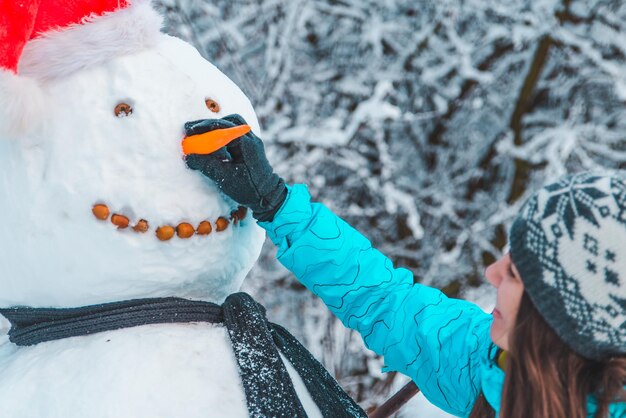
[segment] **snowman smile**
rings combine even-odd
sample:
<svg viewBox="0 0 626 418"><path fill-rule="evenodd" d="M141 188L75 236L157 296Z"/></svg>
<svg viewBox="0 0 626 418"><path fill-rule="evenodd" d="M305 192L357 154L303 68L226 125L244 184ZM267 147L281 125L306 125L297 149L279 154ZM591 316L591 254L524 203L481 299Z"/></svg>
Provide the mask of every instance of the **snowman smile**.
<svg viewBox="0 0 626 418"><path fill-rule="evenodd" d="M178 223L174 226L167 224L159 226L155 229L155 234L158 239L162 241L167 241L171 239L176 235L179 239L186 239L190 238L194 235L205 236L209 235L214 230L219 233L227 229L231 223L236 227L247 215L247 208L240 206L238 209L231 211L229 217L219 217L213 224L208 220L202 220L195 228L191 223L185 222ZM111 213L108 206L101 203L93 204L92 211L93 215L100 221L106 221L108 220L120 230L127 229L130 225L130 218L120 213ZM132 230L137 233L145 233L149 231L151 227L149 221L141 217L132 227Z"/></svg>

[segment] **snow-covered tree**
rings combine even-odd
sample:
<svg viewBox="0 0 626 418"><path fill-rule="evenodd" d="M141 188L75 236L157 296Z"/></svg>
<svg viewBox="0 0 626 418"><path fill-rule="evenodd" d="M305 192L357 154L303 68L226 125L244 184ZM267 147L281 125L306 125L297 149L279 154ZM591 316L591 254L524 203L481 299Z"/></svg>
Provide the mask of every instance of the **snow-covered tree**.
<svg viewBox="0 0 626 418"><path fill-rule="evenodd" d="M262 123L270 161L289 182L306 182L315 198L326 204L366 235L397 264L410 268L418 280L443 289L450 295L464 297L483 284L482 270L500 254L507 241L507 228L527 195L546 181L567 172L585 169L626 168L626 3L619 0L217 0L161 0L160 7L167 15L167 30L187 39L240 85L253 101ZM385 395L393 376L385 378L377 371L382 361L364 350L359 340L332 319L323 306L275 264L269 244L248 286L268 307L271 318L300 331L300 337L365 407L377 404Z"/></svg>

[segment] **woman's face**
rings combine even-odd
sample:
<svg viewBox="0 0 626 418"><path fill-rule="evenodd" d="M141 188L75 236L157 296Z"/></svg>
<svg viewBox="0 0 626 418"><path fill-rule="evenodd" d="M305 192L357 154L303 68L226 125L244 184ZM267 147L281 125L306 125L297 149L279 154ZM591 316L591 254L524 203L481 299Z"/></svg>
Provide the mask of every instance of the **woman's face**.
<svg viewBox="0 0 626 418"><path fill-rule="evenodd" d="M508 253L487 268L485 274L486 278L497 290L497 295L496 306L492 314L494 319L491 328L490 333L492 341L499 347L505 350L509 350L509 337L514 327L522 296L524 291L524 287L518 272L512 262L510 255Z"/></svg>

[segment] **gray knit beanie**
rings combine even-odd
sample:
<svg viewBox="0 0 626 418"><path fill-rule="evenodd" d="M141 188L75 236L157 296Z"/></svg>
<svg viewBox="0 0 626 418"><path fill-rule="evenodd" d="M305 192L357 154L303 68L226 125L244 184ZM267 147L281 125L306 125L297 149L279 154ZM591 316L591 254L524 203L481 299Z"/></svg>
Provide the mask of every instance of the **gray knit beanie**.
<svg viewBox="0 0 626 418"><path fill-rule="evenodd" d="M584 173L565 177L544 187L527 201L511 229L510 238L512 260L520 274L527 293L542 316L568 347L586 358L601 360L613 355L626 354L626 170L610 174Z"/></svg>

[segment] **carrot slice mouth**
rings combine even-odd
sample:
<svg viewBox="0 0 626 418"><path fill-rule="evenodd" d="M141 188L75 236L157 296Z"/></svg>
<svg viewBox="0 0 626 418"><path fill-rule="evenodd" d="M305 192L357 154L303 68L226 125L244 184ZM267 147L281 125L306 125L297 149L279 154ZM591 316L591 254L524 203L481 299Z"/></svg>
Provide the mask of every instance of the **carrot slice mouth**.
<svg viewBox="0 0 626 418"><path fill-rule="evenodd" d="M250 132L252 128L248 125L240 125L230 128L218 129L201 134L185 137L182 142L183 151L185 155L194 154L210 154L225 146L234 140Z"/></svg>

